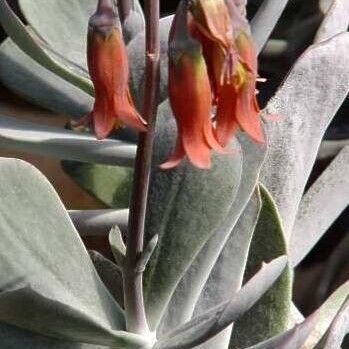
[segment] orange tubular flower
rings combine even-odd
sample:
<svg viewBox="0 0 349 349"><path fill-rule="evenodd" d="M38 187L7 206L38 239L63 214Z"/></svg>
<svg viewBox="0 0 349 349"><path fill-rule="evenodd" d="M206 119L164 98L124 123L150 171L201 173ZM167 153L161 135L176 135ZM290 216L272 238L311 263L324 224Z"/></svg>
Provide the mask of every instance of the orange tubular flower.
<svg viewBox="0 0 349 349"><path fill-rule="evenodd" d="M97 10L94 15L90 18L88 34L88 47L87 54L89 71L95 90L95 101L93 110L77 124L93 124L95 134L98 139L102 139L108 136L114 128L124 124L139 130L140 131L146 131L146 123L141 117L136 110L133 103L128 86L129 72L128 62L126 48L123 40L121 27L111 0L99 0Z"/></svg>
<svg viewBox="0 0 349 349"><path fill-rule="evenodd" d="M196 27L200 32L200 36L193 30L193 35L203 44L206 63L209 67L211 82L215 95L214 103L217 107L216 122L216 136L221 145L225 146L238 127L245 131L255 142L264 143L264 136L259 116L260 112L256 97L257 59L250 35L247 21L234 0L192 0L191 9ZM213 25L208 19L214 5L216 9L216 18ZM225 23L228 15L231 31L227 30Z"/></svg>
<svg viewBox="0 0 349 349"><path fill-rule="evenodd" d="M172 155L168 161L161 165L161 168L166 169L172 168L178 165L185 155L187 155L192 164L199 168L206 169L210 168L210 150L214 149L223 153L224 151L215 138L211 121L211 108L212 96L210 83L204 59L202 55L202 49L200 44L189 36L187 24L187 7L183 0L178 9L171 31L170 40L169 63L169 97L172 109L176 120L178 131L176 147Z"/></svg>

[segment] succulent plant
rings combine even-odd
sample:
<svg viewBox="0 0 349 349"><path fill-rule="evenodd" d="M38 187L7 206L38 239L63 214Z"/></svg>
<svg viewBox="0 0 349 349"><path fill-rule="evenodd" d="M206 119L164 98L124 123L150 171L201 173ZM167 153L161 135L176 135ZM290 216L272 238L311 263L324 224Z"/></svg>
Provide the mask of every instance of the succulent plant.
<svg viewBox="0 0 349 349"><path fill-rule="evenodd" d="M349 53L348 16L349 2L345 0L320 1L325 16L312 45L303 53L260 115L266 139L265 145L256 144L246 132L238 131L229 146L234 150L227 154L213 154L211 169L199 169L186 159L169 171L158 166L167 160L176 140L177 132L168 93L168 38L173 16L158 19L159 1L146 1L146 16L137 0L119 1L117 5L130 71L130 90L135 104L148 124L148 131L137 136L132 130L116 131L111 138L100 141L88 133L25 121L4 115L0 116L0 147L21 150L61 159L70 173L78 166L79 177L91 170L100 182L88 189L110 206L109 210L67 211L49 181L33 166L19 159L0 158L0 349L92 349L115 348L174 349L199 348L230 349L339 348L348 330L349 282L344 283L310 317L304 318L292 302L293 271L349 203L349 147L344 147L313 185L303 193L325 131L349 92L349 69L345 59ZM18 0L26 24L19 19L4 0L0 0L0 22L9 37L0 45L0 82L29 101L77 120L93 110L94 88L87 69L86 52L87 23L97 6L97 0ZM263 0L250 24L257 53L261 52L288 1ZM115 260L110 260L95 251L87 251L79 235L107 233ZM116 210L115 205L125 208L130 197L130 209ZM233 0L236 5L245 6L247 2ZM133 172L135 177L132 190L130 180ZM122 92L129 93L124 83Z"/></svg>

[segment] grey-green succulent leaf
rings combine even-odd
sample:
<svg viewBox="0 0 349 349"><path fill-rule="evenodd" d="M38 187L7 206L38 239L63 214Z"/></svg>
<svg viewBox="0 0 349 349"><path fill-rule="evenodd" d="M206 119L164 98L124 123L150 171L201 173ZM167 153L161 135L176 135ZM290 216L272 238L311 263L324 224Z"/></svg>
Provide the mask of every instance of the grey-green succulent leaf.
<svg viewBox="0 0 349 349"><path fill-rule="evenodd" d="M339 288L328 298L326 302L311 315L286 332L277 335L253 346L247 349L297 349L301 348L308 349L314 348L318 349L322 349L325 342L325 340L330 332L330 326L334 325L337 319L339 319L339 323L344 327L339 331L342 335L345 331L341 330L345 327L345 318L348 314L346 300L349 294L349 282L348 282ZM330 349L339 348L339 346L335 346ZM336 339L340 338L341 336L336 337Z"/></svg>
<svg viewBox="0 0 349 349"><path fill-rule="evenodd" d="M349 205L349 145L341 151L316 181L308 190L301 201L290 241L290 261L293 266L298 265L314 246L344 209Z"/></svg>
<svg viewBox="0 0 349 349"><path fill-rule="evenodd" d="M141 6L138 0L131 0L133 4L132 5L131 11L127 17L123 22L122 24L125 43L127 44L135 37L141 32L145 30L145 21L143 11Z"/></svg>
<svg viewBox="0 0 349 349"><path fill-rule="evenodd" d="M327 13L334 2L338 0L319 0L319 8L324 15L326 15L326 13Z"/></svg>
<svg viewBox="0 0 349 349"><path fill-rule="evenodd" d="M342 240L338 244L326 262L326 264L322 272L322 277L317 286L317 291L315 295L317 299L322 301L328 294L333 284L338 276L343 270L343 266L349 265L349 253L348 255L349 247L349 234L346 234Z"/></svg>
<svg viewBox="0 0 349 349"><path fill-rule="evenodd" d="M48 109L57 113L62 113L71 117L77 119L85 115L92 109L93 103L93 98L82 90L76 87L40 65L26 54L13 42L11 38L7 38L0 46L0 80L2 84L30 102Z"/></svg>
<svg viewBox="0 0 349 349"><path fill-rule="evenodd" d="M306 340L309 336L312 330L314 329L317 318L317 312L311 315L301 323L295 326L291 329L283 333L264 341L246 349L298 349L302 348Z"/></svg>
<svg viewBox="0 0 349 349"><path fill-rule="evenodd" d="M0 295L0 321L50 337L79 342L110 346L116 346L119 348L143 348L148 343L140 336L134 335L125 331L115 330L111 323L106 322L89 312L86 306L80 302L77 296L72 294L63 288L56 285L50 297L44 295L42 290L38 291L30 284L34 281L28 281L28 287L24 281L18 282L24 286L20 287L15 280L14 283L4 287L10 291L3 291ZM46 286L38 286L43 289ZM58 300L54 298L60 298L63 300Z"/></svg>
<svg viewBox="0 0 349 349"><path fill-rule="evenodd" d="M27 21L44 40L48 45L71 61L75 63L83 68L87 68L86 54L87 48L87 33L89 17L95 12L97 5L97 0L62 0L58 1L36 0L19 0L20 7ZM144 28L144 23L143 14L138 0L130 0L133 4L130 18L124 24L124 30L125 40L128 41L141 30Z"/></svg>
<svg viewBox="0 0 349 349"><path fill-rule="evenodd" d="M13 326L2 323L0 323L0 331L1 349L17 349L25 347L25 349L108 349L107 347L98 345L81 343L65 341L66 340L57 339L44 336Z"/></svg>
<svg viewBox="0 0 349 349"><path fill-rule="evenodd" d="M0 146L3 148L14 149L61 159L81 161L124 166L132 166L136 151L136 146L132 144L120 141L107 139L102 141L96 140L93 136L74 132L72 131L21 120L11 117L1 115L0 120Z"/></svg>
<svg viewBox="0 0 349 349"><path fill-rule="evenodd" d="M179 283L163 317L161 327L161 331L166 331L191 319L196 305L199 299L200 293L204 304L205 293L209 292L214 297L214 292L211 293L205 285L214 267L221 252L229 238L238 220L249 201L255 189L258 180L259 172L265 157L266 151L266 147L260 146L250 141L247 136L239 133L238 138L242 151L242 176L236 198L231 202L229 210L225 218L216 229L212 236L201 250ZM231 287L226 282L222 280L222 287ZM218 273L222 271L217 264L216 268ZM236 269L232 274L238 275ZM202 309L208 309L204 305ZM230 268L235 268L231 264ZM248 253L246 251L241 253Z"/></svg>
<svg viewBox="0 0 349 349"><path fill-rule="evenodd" d="M110 231L109 234L109 242L113 255L119 266L123 266L124 262L124 259L126 255L126 248L122 235L121 231L118 226L114 226Z"/></svg>
<svg viewBox="0 0 349 349"><path fill-rule="evenodd" d="M93 95L94 91L91 81L87 79L54 60L53 60L33 37L24 25L11 9L6 0L0 0L0 22L7 33L20 48L29 56L46 68L69 82L75 86L82 89L87 93ZM45 17L45 15L42 9L40 11ZM57 27L52 29L57 31Z"/></svg>
<svg viewBox="0 0 349 349"><path fill-rule="evenodd" d="M216 263L213 268L197 303L195 307L194 316L200 315L213 306L220 303L226 299L228 299L241 288L246 267L251 242L261 209L261 200L258 189L256 190L234 228ZM198 349L222 348L225 349L229 347L232 328L229 327L210 340L200 345Z"/></svg>
<svg viewBox="0 0 349 349"><path fill-rule="evenodd" d="M292 277L289 265L287 265L280 278L266 294L242 317L234 324L229 349L245 348L265 340L282 332L288 329L290 316L290 310L292 302ZM250 278L256 271L261 263L288 253L283 226L277 207L269 192L260 184L260 190L262 202L262 206L256 227L254 231L245 272L244 280Z"/></svg>
<svg viewBox="0 0 349 349"><path fill-rule="evenodd" d="M318 43L329 39L336 35L346 31L348 29L349 21L349 2L346 0L333 0L331 5L326 14L325 17L318 30L315 37L314 42Z"/></svg>
<svg viewBox="0 0 349 349"><path fill-rule="evenodd" d="M124 303L123 298L123 286L122 271L120 267L108 259L103 256L103 255L96 251L89 251L90 257L97 271L99 276L109 291L121 307Z"/></svg>
<svg viewBox="0 0 349 349"><path fill-rule="evenodd" d="M144 250L140 256L136 267L136 272L140 273L144 272L147 266L150 259L154 252L158 242L159 237L156 233L153 237L147 244Z"/></svg>
<svg viewBox="0 0 349 349"><path fill-rule="evenodd" d="M58 1L36 0L19 0L20 8L27 22L42 39L48 45L71 61L86 69L87 67L87 60L86 56L87 48L87 34L89 17L96 11L97 0L62 0Z"/></svg>
<svg viewBox="0 0 349 349"><path fill-rule="evenodd" d="M129 206L132 183L133 183L133 168L125 167L115 166L116 162L109 165L105 165L89 162L89 163L77 161L63 161L62 165L65 172L86 191L105 204L108 208L123 209ZM136 150L136 145L128 143L126 143ZM135 157L135 152L131 155Z"/></svg>
<svg viewBox="0 0 349 349"><path fill-rule="evenodd" d="M234 295L231 299L217 306L176 329L166 337L162 339L155 345L154 349L187 349L195 347L219 333L245 313L274 283L278 278L284 269L287 263L287 256L282 256L266 264L264 264L259 272L248 281L241 290Z"/></svg>
<svg viewBox="0 0 349 349"><path fill-rule="evenodd" d="M311 332L305 344L305 348L315 348L317 344L319 344L321 340L328 330L339 312L345 303L349 296L349 281L347 281L329 296L327 300L325 301L317 311L317 320L314 328Z"/></svg>
<svg viewBox="0 0 349 349"><path fill-rule="evenodd" d="M321 341L316 347L316 349L335 349L340 348L345 337L349 332L349 295L347 299L343 305L334 319L332 323L324 337Z"/></svg>
<svg viewBox="0 0 349 349"><path fill-rule="evenodd" d="M31 165L17 159L0 159L0 232L2 251L0 258L0 309L0 319L10 324L43 334L53 335L65 339L104 345L125 347L132 345L138 349L148 343L144 338L124 332L125 321L123 311L108 291L100 279L83 244L57 194L43 175Z"/></svg>
<svg viewBox="0 0 349 349"><path fill-rule="evenodd" d="M125 233L127 229L129 210L127 209L118 210L112 209L102 209L100 210L70 210L69 213L70 217L76 228L81 236L106 236L112 228L116 225Z"/></svg>
<svg viewBox="0 0 349 349"><path fill-rule="evenodd" d="M146 241L150 240L154 235L159 234L159 242L145 273L145 301L149 321L152 328L156 328L177 285L201 249L218 228L226 215L238 191L241 176L242 158L239 150L230 155L214 155L212 169L204 171L196 169L186 160L174 170L164 171L158 167L169 155L176 136L176 130L173 116L167 101L160 106L158 117L158 126L155 141L153 163L153 171L150 186L146 224ZM238 148L239 144L235 143L234 147Z"/></svg>
<svg viewBox="0 0 349 349"><path fill-rule="evenodd" d="M324 304L311 315L304 320L304 319L299 323L289 330L275 336L248 348L249 349L295 349L304 348L308 349L316 347L322 342L321 339L335 318L344 314L340 311L349 293L349 283L346 283L333 293Z"/></svg>
<svg viewBox="0 0 349 349"><path fill-rule="evenodd" d="M279 115L283 119L277 122L267 121L266 126L269 143L268 154L261 173L261 180L271 193L279 209L283 222L287 239L290 237L304 189L315 160L322 138L327 127L346 97L349 90L349 72L346 61L343 57L347 57L349 53L349 33L343 33L325 42L311 46L299 59L278 91L267 106L267 112Z"/></svg>
<svg viewBox="0 0 349 349"><path fill-rule="evenodd" d="M272 0L264 0L261 4L255 16L251 22L251 29L257 51L260 52L266 44L268 39L277 23L282 13L288 2L288 0L280 0L276 1Z"/></svg>

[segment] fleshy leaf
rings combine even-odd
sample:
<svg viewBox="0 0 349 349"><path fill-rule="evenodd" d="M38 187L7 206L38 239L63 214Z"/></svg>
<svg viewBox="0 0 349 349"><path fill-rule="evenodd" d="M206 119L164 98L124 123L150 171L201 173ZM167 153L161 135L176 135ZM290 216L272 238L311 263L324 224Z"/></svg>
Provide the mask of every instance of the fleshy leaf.
<svg viewBox="0 0 349 349"><path fill-rule="evenodd" d="M93 87L91 81L83 76L66 67L57 61L54 60L40 45L32 36L24 25L11 9L5 0L0 0L0 22L7 33L22 50L32 58L46 68L79 88L92 95L93 95ZM44 14L43 16L46 17L45 13L41 8L40 13ZM52 27L52 29L58 32L58 28ZM47 3L51 3L48 0Z"/></svg>
<svg viewBox="0 0 349 349"><path fill-rule="evenodd" d="M87 31L89 18L96 10L97 0L62 0L58 1L36 0L19 0L19 4L22 12L28 23L40 36L43 40L57 52L79 65L85 68L87 67L86 56Z"/></svg>
<svg viewBox="0 0 349 349"><path fill-rule="evenodd" d="M261 4L255 16L251 22L251 29L254 40L256 46L257 52L261 51L265 45L275 26L288 2L288 0L280 0L276 1L272 0L264 0Z"/></svg>
<svg viewBox="0 0 349 349"><path fill-rule="evenodd" d="M289 324L292 292L292 280L290 268L287 267L279 279L267 293L259 300L255 306L251 309L240 319L234 325L230 344L229 348L244 348L255 344L286 330ZM271 259L287 253L287 245L285 239L284 232L279 213L273 199L264 187L260 186L262 202L262 207L252 241L250 248L244 279L249 278L256 270L262 261L267 261Z"/></svg>
<svg viewBox="0 0 349 349"><path fill-rule="evenodd" d="M323 14L326 14L335 0L319 0L319 8Z"/></svg>
<svg viewBox="0 0 349 349"><path fill-rule="evenodd" d="M130 0L134 3L133 4L131 11L127 18L122 22L124 38L126 44L129 42L141 32L145 30L145 23L143 11L141 6L138 0Z"/></svg>
<svg viewBox="0 0 349 349"><path fill-rule="evenodd" d="M27 21L44 40L53 48L69 59L82 67L86 67L86 48L87 26L89 17L96 11L97 0L62 0L58 1L36 0L19 0L20 7ZM124 31L125 39L128 40L140 30L144 29L144 21L142 11L138 0L129 0L133 2L131 16L125 24L126 27Z"/></svg>
<svg viewBox="0 0 349 349"><path fill-rule="evenodd" d="M124 166L131 166L134 160L136 149L135 145L121 141L109 140L98 141L92 136L54 127L39 124L1 115L0 120L0 143L1 147L35 153L60 159L81 161Z"/></svg>
<svg viewBox="0 0 349 349"><path fill-rule="evenodd" d="M263 264L261 270L254 275L245 285L242 289L233 296L231 300L224 302L176 329L167 336L159 341L153 349L186 349L193 348L216 335L245 313L272 285L279 277L286 265L287 261L287 257L283 256L273 260L267 264Z"/></svg>
<svg viewBox="0 0 349 349"><path fill-rule="evenodd" d="M93 98L81 90L75 87L55 74L49 71L36 62L22 51L18 47L9 37L0 45L0 80L5 86L30 102L48 109L55 112L65 114L75 118L81 117L87 113L92 109L93 102Z"/></svg>
<svg viewBox="0 0 349 349"><path fill-rule="evenodd" d="M120 305L123 306L123 282L122 278L121 269L114 263L108 259L103 256L103 255L96 251L89 251L90 257L97 271L99 276L111 294Z"/></svg>
<svg viewBox="0 0 349 349"><path fill-rule="evenodd" d="M295 326L291 329L281 334L248 348L249 349L298 349L303 348L302 346L314 328L317 317L317 314L312 314L306 319L301 323Z"/></svg>
<svg viewBox="0 0 349 349"><path fill-rule="evenodd" d="M18 328L7 324L1 323L0 326L0 331L1 349L17 349L21 348L30 349L108 349L107 347L98 345L69 342L62 340L47 337L24 330Z"/></svg>
<svg viewBox="0 0 349 349"><path fill-rule="evenodd" d="M349 33L339 35L328 41L310 47L298 60L283 84L266 108L267 113L281 115L282 119L277 122L267 121L266 126L269 143L268 154L261 173L261 180L272 194L280 211L284 226L287 239L289 239L291 232L306 183L314 163L321 140L328 125L346 97L349 89L349 71L346 62L343 58L349 55Z"/></svg>
<svg viewBox="0 0 349 349"><path fill-rule="evenodd" d="M242 149L243 164L242 173L244 174L240 183L237 195L228 212L225 219L216 230L210 239L201 250L180 282L167 308L167 312L165 316L162 320L162 330L166 331L187 321L193 316L194 309L206 282L220 254L232 231L249 200L256 186L260 169L264 159L266 151L266 147L262 147L250 141L246 135L239 134L238 139Z"/></svg>
<svg viewBox="0 0 349 349"><path fill-rule="evenodd" d="M306 349L315 347L315 345L319 343L321 339L326 333L335 318L345 302L349 296L349 281L341 286L334 292L328 298L322 305L318 310L318 317L314 328L310 334L305 344L304 348Z"/></svg>
<svg viewBox="0 0 349 349"><path fill-rule="evenodd" d="M109 243L114 257L118 264L121 266L123 265L124 259L126 255L126 248L125 243L123 239L122 234L118 226L115 226L110 230L109 235Z"/></svg>
<svg viewBox="0 0 349 349"><path fill-rule="evenodd" d="M333 321L343 305L347 296L349 295L349 283L346 283L338 289L328 298L324 304L311 315L304 320L304 319L297 325L285 332L248 348L249 349L300 349L298 348L307 349L311 349L318 343Z"/></svg>
<svg viewBox="0 0 349 349"><path fill-rule="evenodd" d="M295 267L310 251L335 220L349 204L349 146L346 146L338 155L316 181L308 190L302 199L293 229L290 241L290 262Z"/></svg>
<svg viewBox="0 0 349 349"><path fill-rule="evenodd" d="M333 0L332 4L328 10L324 19L316 34L314 41L315 43L327 40L340 33L347 31L349 23L349 2L345 0Z"/></svg>
<svg viewBox="0 0 349 349"><path fill-rule="evenodd" d="M94 163L85 163L73 161L63 161L62 164L65 172L77 182L81 187L101 201L108 207L119 209L128 207L130 198L131 188L133 180L133 169L129 168L113 166L101 165Z"/></svg>
<svg viewBox="0 0 349 349"><path fill-rule="evenodd" d="M200 250L216 230L227 213L236 195L240 181L242 162L241 154L235 149L234 154L214 155L212 169L203 171L195 168L187 161L173 170L162 171L159 166L167 157L171 149L176 136L174 121L167 101L160 106L157 133L155 141L153 163L153 171L151 179L149 197L149 208L146 221L146 241L150 240L154 235L159 234L159 243L145 273L145 301L151 328L156 327L178 283Z"/></svg>
<svg viewBox="0 0 349 349"><path fill-rule="evenodd" d="M44 176L32 166L22 161L14 159L0 159L1 178L0 183L0 233L1 237L0 272L0 320L32 331L65 339L112 346L132 344L140 348L146 343L142 337L124 332L124 318L122 310L102 283L93 265L84 246L58 196Z"/></svg>
<svg viewBox="0 0 349 349"><path fill-rule="evenodd" d="M315 349L333 349L340 348L345 337L349 332L349 296L346 301L334 319L331 325L326 334L321 342Z"/></svg>
<svg viewBox="0 0 349 349"><path fill-rule="evenodd" d="M86 311L86 306L83 306L76 297L71 295L65 290L56 286L54 289L51 297L45 297L42 293L35 290L30 286L26 286L13 290L11 285L9 291L5 291L0 294L0 320L7 323L35 332L52 337L65 339L80 342L84 342L126 348L131 345L137 348L142 348L147 342L139 336L133 335L124 331L114 330L115 327L103 322L103 320L93 316ZM69 303L69 299L73 301L74 305L69 305L53 298L62 298Z"/></svg>
<svg viewBox="0 0 349 349"><path fill-rule="evenodd" d="M259 193L256 192L251 198L247 206L242 214L233 230L231 235L220 255L200 296L199 302L197 303L194 314L199 315L215 304L220 304L223 300L228 299L235 293L241 289L244 274L246 266L251 242L258 219L261 207L261 201ZM215 337L199 346L200 349L221 348L228 348L231 335L232 327L229 327Z"/></svg>
<svg viewBox="0 0 349 349"><path fill-rule="evenodd" d="M97 236L101 235L106 236L109 232L112 227L116 225L124 232L127 230L129 209L120 210L110 209L103 209L101 210L73 210L69 211L70 218L71 218L76 228L82 236Z"/></svg>

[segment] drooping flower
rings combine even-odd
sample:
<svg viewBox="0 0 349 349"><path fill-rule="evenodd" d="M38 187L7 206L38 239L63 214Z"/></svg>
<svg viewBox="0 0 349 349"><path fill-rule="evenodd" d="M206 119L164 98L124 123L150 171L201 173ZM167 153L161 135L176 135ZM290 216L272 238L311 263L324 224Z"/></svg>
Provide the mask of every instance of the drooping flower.
<svg viewBox="0 0 349 349"><path fill-rule="evenodd" d="M259 115L260 111L256 97L257 63L256 54L250 34L248 23L240 8L241 3L237 4L236 0L191 0L191 11L194 20L192 34L196 38L202 43L204 50L204 56L210 73L211 85L215 95L213 101L217 107L216 120L216 134L219 142L224 146L228 143L231 137L239 127L249 135L254 141L264 143L264 136ZM208 21L214 7L217 18L213 21ZM229 30L226 25L227 15L229 19Z"/></svg>
<svg viewBox="0 0 349 349"><path fill-rule="evenodd" d="M117 16L112 0L99 0L97 10L91 17L89 21L87 57L90 76L95 88L95 101L93 109L87 116L78 121L76 125L81 125L92 124L97 138L102 139L106 137L116 128L121 125L127 125L141 131L146 131L146 123L135 109L129 89L128 83L129 77L129 70L127 54L122 35L122 31L119 19Z"/></svg>
<svg viewBox="0 0 349 349"><path fill-rule="evenodd" d="M199 168L205 169L209 168L211 163L210 156L211 149L221 152L225 152L215 138L211 121L212 93L201 45L189 35L188 29L187 6L185 1L182 1L177 11L171 31L169 43L169 97L172 109L176 120L178 132L176 145L173 153L169 160L160 166L164 169L173 168L179 164L185 155L188 157L192 164Z"/></svg>

